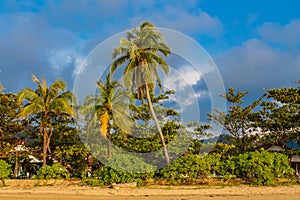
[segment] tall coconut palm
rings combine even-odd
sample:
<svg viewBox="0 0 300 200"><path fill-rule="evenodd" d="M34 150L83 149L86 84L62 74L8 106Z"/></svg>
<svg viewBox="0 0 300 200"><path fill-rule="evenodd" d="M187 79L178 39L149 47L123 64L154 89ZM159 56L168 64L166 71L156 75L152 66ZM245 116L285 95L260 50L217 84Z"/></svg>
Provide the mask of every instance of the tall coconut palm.
<svg viewBox="0 0 300 200"><path fill-rule="evenodd" d="M102 136L107 138L107 148L108 158L112 157L111 156L110 135L112 125L116 126L124 133L128 133L130 130L133 123L130 116L128 112L128 98L130 98L127 93L124 89L118 82L111 79L111 75L109 73L106 77L106 82L99 80L97 83L97 87L100 93L99 95L94 95L88 96L85 100L83 107L80 108L80 113L85 115L91 119L88 122L88 127L94 128L95 126L99 126L99 129Z"/></svg>
<svg viewBox="0 0 300 200"><path fill-rule="evenodd" d="M30 88L26 88L22 90L18 93L18 101L20 102L24 101L26 103L17 116L25 118L25 117L30 115L37 114L40 116L40 132L43 137L43 166L45 166L47 157L47 151L50 151L49 147L50 141L52 134L52 117L57 115L66 114L70 116L74 116L75 112L72 106L73 99L73 95L70 91L66 91L66 83L61 80L56 80L48 87L45 79L43 77L40 81L36 76L32 74L32 80L36 83L38 88L35 91Z"/></svg>
<svg viewBox="0 0 300 200"><path fill-rule="evenodd" d="M152 23L146 22L142 22L139 27L129 32L128 31L126 39L122 38L120 41L120 45L114 49L113 56L114 61L111 66L111 73L115 72L116 69L126 63L126 66L124 72L124 81L126 85L139 95L136 96L141 100L146 99L148 103L150 113L154 121L163 146L167 164L170 164L170 158L161 129L161 128L152 105L151 96L154 93L156 82L161 90L161 81L157 70L158 68L162 69L164 73L168 74L170 69L169 65L166 62L158 53L163 54L166 58L170 53L170 49L165 43L162 35Z"/></svg>

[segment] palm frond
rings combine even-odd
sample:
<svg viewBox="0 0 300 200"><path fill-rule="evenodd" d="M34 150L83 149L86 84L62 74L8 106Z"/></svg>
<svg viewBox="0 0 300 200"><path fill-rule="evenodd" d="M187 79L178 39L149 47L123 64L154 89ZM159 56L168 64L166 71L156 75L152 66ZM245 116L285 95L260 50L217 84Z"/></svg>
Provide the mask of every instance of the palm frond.
<svg viewBox="0 0 300 200"><path fill-rule="evenodd" d="M121 66L129 59L129 55L127 54L122 56L121 56L115 60L112 64L110 68L110 73L114 74L113 73L117 70L116 69Z"/></svg>
<svg viewBox="0 0 300 200"><path fill-rule="evenodd" d="M33 82L37 83L39 86L41 84L38 78L33 74L31 75L32 77Z"/></svg>
<svg viewBox="0 0 300 200"><path fill-rule="evenodd" d="M16 117L20 117L24 118L29 115L32 114L36 114L42 111L43 111L44 107L40 104L36 103L29 103L27 104L26 104L22 110L18 113Z"/></svg>
<svg viewBox="0 0 300 200"><path fill-rule="evenodd" d="M17 98L19 102L23 101L24 100L33 102L43 104L43 102L40 96L31 89L29 88L25 88L23 89L18 93Z"/></svg>
<svg viewBox="0 0 300 200"><path fill-rule="evenodd" d="M76 113L74 109L70 104L69 100L65 98L56 98L54 101L53 100L49 106L49 108L53 111L58 114L61 113L65 113L71 116L74 116Z"/></svg>

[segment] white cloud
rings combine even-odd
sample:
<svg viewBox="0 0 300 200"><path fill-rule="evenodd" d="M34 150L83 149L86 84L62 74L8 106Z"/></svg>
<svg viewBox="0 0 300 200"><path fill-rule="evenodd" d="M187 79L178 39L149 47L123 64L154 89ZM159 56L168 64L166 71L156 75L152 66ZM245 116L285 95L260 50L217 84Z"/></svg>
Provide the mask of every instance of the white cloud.
<svg viewBox="0 0 300 200"><path fill-rule="evenodd" d="M178 91L185 90L187 86L188 87L191 87L197 84L201 79L201 73L197 71L192 67L190 66L185 65L183 66L182 66L177 70L172 69L171 74L165 78L164 82L164 86L170 89L172 89Z"/></svg>
<svg viewBox="0 0 300 200"><path fill-rule="evenodd" d="M183 32L187 34L198 33L213 37L216 37L223 33L223 26L221 22L218 18L210 16L209 14L201 10L198 10L197 14L191 14L185 9L181 6L167 5L169 6L165 6L164 10L152 10L148 13L139 13L134 17L131 18L131 23L136 26L138 24L142 21L151 21L156 24L156 26L164 28L168 28Z"/></svg>
<svg viewBox="0 0 300 200"><path fill-rule="evenodd" d="M221 54L215 58L218 67L223 75L224 80L227 87L242 88L242 89L251 90L276 87L280 87L286 84L292 84L299 78L300 68L300 63L299 61L300 53L298 52L293 53L277 48L271 46L267 43L261 40L256 39L252 39L245 42L240 46L235 47Z"/></svg>
<svg viewBox="0 0 300 200"><path fill-rule="evenodd" d="M293 20L289 23L283 26L277 23L266 23L264 24L258 29L259 33L263 39L269 41L277 43L283 45L287 45L291 47L299 47L300 43L300 19L296 19L298 20Z"/></svg>
<svg viewBox="0 0 300 200"><path fill-rule="evenodd" d="M209 95L207 90L195 90L194 88L198 85L202 78L203 72L202 74L196 70L192 67L187 65L183 65L177 70L172 69L170 74L167 76L163 77L163 84L165 88L175 90L176 94L170 96L169 102L176 102L180 107L181 112L183 112L186 108L190 106L194 107L198 107L198 100Z"/></svg>
<svg viewBox="0 0 300 200"><path fill-rule="evenodd" d="M50 54L48 59L50 64L52 65L50 66L56 70L60 70L60 69L65 67L72 63L72 55L70 51L63 49L59 49L61 50L54 50L50 51Z"/></svg>

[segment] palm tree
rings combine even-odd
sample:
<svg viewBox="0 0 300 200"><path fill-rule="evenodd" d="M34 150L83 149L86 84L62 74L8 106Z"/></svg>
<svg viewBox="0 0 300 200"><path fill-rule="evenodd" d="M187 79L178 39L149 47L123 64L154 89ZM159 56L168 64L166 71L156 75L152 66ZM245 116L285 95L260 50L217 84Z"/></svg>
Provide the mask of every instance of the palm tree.
<svg viewBox="0 0 300 200"><path fill-rule="evenodd" d="M127 103L129 96L124 89L117 81L111 80L111 74L106 75L106 82L99 80L97 83L97 87L100 93L99 95L94 95L88 96L85 100L83 107L80 108L80 113L85 115L86 117L90 119L88 123L88 129L96 127L94 126L99 126L99 129L102 136L107 138L107 148L108 158L111 157L110 136L112 125L116 126L124 133L130 132L132 124L132 120L128 111L128 103Z"/></svg>
<svg viewBox="0 0 300 200"><path fill-rule="evenodd" d="M50 151L49 145L52 134L52 116L56 116L58 115L65 114L69 116L74 116L75 112L72 106L72 103L74 99L73 94L69 91L65 91L66 87L66 83L61 80L57 80L50 85L48 89L46 81L43 77L41 81L34 75L32 73L32 80L36 83L38 87L35 91L30 88L26 88L22 90L18 93L18 101L20 102L24 101L26 103L17 116L25 118L25 117L30 115L37 114L40 116L40 132L43 137L43 166L45 166L47 157L47 151Z"/></svg>
<svg viewBox="0 0 300 200"><path fill-rule="evenodd" d="M120 45L114 49L113 56L114 61L111 66L111 73L115 72L116 69L126 63L126 66L123 73L124 75L124 81L127 86L132 89L133 92L137 92L138 99L142 100L146 98L148 103L150 113L154 121L163 146L167 164L170 164L170 158L160 126L152 105L151 96L154 92L155 88L155 82L157 82L161 91L161 81L157 69L158 68L162 69L168 75L170 68L166 62L158 53L160 53L166 57L170 54L170 49L165 43L162 34L156 29L154 25L148 22L142 22L139 27L130 32L127 32L127 39L122 38L120 41Z"/></svg>

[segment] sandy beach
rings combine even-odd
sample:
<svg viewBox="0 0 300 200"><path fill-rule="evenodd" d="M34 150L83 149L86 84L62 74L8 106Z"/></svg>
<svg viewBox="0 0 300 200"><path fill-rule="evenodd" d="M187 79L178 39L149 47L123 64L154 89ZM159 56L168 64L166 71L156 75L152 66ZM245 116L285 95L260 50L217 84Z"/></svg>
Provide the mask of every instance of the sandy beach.
<svg viewBox="0 0 300 200"><path fill-rule="evenodd" d="M167 200L195 200L197 199L210 200L214 199L219 200L236 200L240 199L247 200L300 200L300 185L268 187L254 187L242 185L243 186L171 186L153 186L137 188L125 188L113 189L106 187L99 187L81 186L76 183L67 183L55 181L51 182L38 182L22 180L17 181L9 180L8 179L6 187L0 187L0 200L40 200L52 200L56 199L61 200L67 200L71 199L80 200L137 200L148 200L152 199Z"/></svg>

